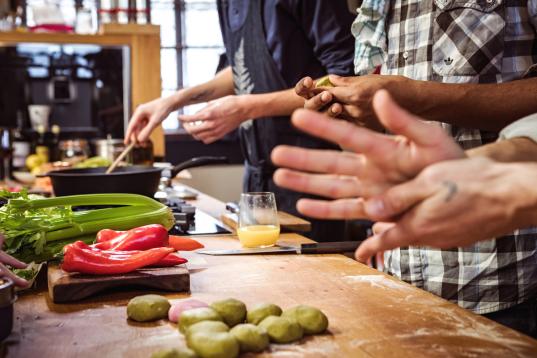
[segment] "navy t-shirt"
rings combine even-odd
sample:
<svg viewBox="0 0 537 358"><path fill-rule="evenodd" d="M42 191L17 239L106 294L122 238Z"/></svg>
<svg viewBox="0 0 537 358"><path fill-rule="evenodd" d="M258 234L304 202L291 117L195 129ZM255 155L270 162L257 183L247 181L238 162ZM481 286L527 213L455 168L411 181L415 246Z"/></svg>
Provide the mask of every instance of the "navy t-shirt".
<svg viewBox="0 0 537 358"><path fill-rule="evenodd" d="M349 11L346 0L264 0L263 14L266 44L282 76L289 87L293 87L302 77L309 76L315 78L322 77L328 73L349 76L354 74L353 61L355 40L351 33L351 27L354 17ZM247 15L248 4L249 0L218 0L219 17L228 16L231 28L239 28Z"/></svg>

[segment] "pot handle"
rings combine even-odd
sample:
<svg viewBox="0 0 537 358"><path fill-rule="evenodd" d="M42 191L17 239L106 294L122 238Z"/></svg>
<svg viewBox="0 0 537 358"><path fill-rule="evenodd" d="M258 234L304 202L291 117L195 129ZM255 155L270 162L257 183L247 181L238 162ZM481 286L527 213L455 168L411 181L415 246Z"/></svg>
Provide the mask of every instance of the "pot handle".
<svg viewBox="0 0 537 358"><path fill-rule="evenodd" d="M175 166L171 170L171 178L173 178L181 172L182 170L190 168L198 167L211 164L225 164L229 163L229 159L223 156L221 157L204 156L202 157L196 157L189 160L181 163Z"/></svg>

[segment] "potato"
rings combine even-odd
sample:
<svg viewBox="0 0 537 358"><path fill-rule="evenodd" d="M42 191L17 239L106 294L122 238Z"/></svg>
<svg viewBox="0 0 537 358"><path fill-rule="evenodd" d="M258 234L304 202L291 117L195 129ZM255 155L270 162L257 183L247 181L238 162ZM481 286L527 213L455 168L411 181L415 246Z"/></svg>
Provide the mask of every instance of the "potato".
<svg viewBox="0 0 537 358"><path fill-rule="evenodd" d="M222 300L211 303L210 306L221 315L227 325L231 327L244 322L247 314L246 309L246 305L242 302L232 298Z"/></svg>
<svg viewBox="0 0 537 358"><path fill-rule="evenodd" d="M256 353L261 352L268 347L269 343L269 337L265 329L261 327L251 324L239 324L231 329L230 332L235 338L239 343L241 352L245 353L250 352L254 352Z"/></svg>
<svg viewBox="0 0 537 358"><path fill-rule="evenodd" d="M328 325L328 319L324 313L318 309L310 306L304 305L298 305L283 312L282 317L290 318L295 320L304 330L304 334L318 334L323 332L327 329Z"/></svg>
<svg viewBox="0 0 537 358"><path fill-rule="evenodd" d="M283 317L273 316L269 316L258 325L266 330L271 341L277 343L290 343L299 340L303 337L303 329L295 320Z"/></svg>
<svg viewBox="0 0 537 358"><path fill-rule="evenodd" d="M196 333L201 332L229 332L229 327L225 323L218 321L201 321L190 326L186 329L185 334L188 343L188 341L190 336Z"/></svg>
<svg viewBox="0 0 537 358"><path fill-rule="evenodd" d="M178 323L179 329L182 333L185 333L187 328L192 325L199 322L204 321L218 321L223 322L223 318L216 311L211 308L207 307L193 309L183 312L180 318Z"/></svg>
<svg viewBox="0 0 537 358"><path fill-rule="evenodd" d="M281 308L274 304L264 303L255 306L247 312L247 323L258 324L268 316L280 316L282 312Z"/></svg>
<svg viewBox="0 0 537 358"><path fill-rule="evenodd" d="M171 305L165 297L158 295L151 294L149 295L138 296L130 300L127 306L127 317L135 321L142 322L153 321L167 317Z"/></svg>
<svg viewBox="0 0 537 358"><path fill-rule="evenodd" d="M197 358L197 356L193 350L186 348L182 348L180 349L166 349L156 352L151 355L151 358Z"/></svg>
<svg viewBox="0 0 537 358"><path fill-rule="evenodd" d="M183 312L191 309L204 307L208 307L208 304L204 302L193 299L186 300L182 300L178 302L173 303L168 313L168 319L172 322L177 323L180 317Z"/></svg>
<svg viewBox="0 0 537 358"><path fill-rule="evenodd" d="M228 332L198 332L191 335L189 341L189 346L200 358L236 358L239 354L239 344L235 338Z"/></svg>

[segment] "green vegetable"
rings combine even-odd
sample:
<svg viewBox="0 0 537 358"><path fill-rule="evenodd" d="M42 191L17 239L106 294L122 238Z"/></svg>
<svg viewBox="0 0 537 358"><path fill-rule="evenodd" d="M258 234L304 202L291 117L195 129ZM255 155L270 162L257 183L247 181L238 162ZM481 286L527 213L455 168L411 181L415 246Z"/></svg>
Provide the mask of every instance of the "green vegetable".
<svg viewBox="0 0 537 358"><path fill-rule="evenodd" d="M97 156L95 156L87 159L75 165L75 168L89 168L106 167L110 166L112 163L107 159L103 157Z"/></svg>
<svg viewBox="0 0 537 358"><path fill-rule="evenodd" d="M102 229L125 230L140 226L151 224L160 224L168 229L172 227L174 223L173 213L166 206L150 198L134 194L93 194L69 196L53 198L43 198L23 192L15 194L0 190L0 198L7 198L9 203L0 208L0 231L6 238L4 245L6 252L26 262L41 262L50 260L62 251L64 245L80 239L87 240L89 235L94 239L96 233ZM78 206L119 206L117 207L73 212L71 208Z"/></svg>
<svg viewBox="0 0 537 358"><path fill-rule="evenodd" d="M331 82L328 75L326 76L325 76L316 81L315 88L330 87L335 87Z"/></svg>

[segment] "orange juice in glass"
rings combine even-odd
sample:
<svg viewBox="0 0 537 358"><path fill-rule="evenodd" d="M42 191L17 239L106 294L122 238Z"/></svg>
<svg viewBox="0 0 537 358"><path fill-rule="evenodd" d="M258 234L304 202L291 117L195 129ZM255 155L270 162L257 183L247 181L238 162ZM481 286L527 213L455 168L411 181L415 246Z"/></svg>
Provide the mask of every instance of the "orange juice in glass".
<svg viewBox="0 0 537 358"><path fill-rule="evenodd" d="M245 193L241 194L239 213L239 225L237 233L242 246L248 248L269 247L275 245L279 237L280 229L277 212L276 202L274 193L269 192L254 192L250 193Z"/></svg>

